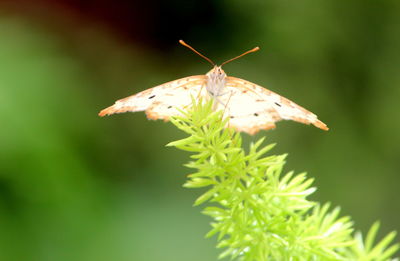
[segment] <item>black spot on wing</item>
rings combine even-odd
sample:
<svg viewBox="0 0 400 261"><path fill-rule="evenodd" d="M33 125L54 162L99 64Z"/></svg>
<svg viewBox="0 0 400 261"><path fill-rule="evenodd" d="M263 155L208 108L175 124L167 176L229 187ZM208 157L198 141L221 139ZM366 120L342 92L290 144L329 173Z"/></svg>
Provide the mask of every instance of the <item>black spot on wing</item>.
<svg viewBox="0 0 400 261"><path fill-rule="evenodd" d="M260 115L258 113L254 113L254 117L255 115L256 117Z"/></svg>
<svg viewBox="0 0 400 261"><path fill-rule="evenodd" d="M280 107L281 107L281 104L280 104L276 102L275 103L276 105Z"/></svg>
<svg viewBox="0 0 400 261"><path fill-rule="evenodd" d="M151 99L155 97L157 95L153 95L148 98L149 99Z"/></svg>

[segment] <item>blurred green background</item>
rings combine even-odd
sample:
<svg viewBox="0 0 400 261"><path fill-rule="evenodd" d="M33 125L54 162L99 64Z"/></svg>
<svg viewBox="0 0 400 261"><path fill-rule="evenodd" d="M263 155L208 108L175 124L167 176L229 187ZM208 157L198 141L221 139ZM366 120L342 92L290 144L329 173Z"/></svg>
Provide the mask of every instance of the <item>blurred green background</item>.
<svg viewBox="0 0 400 261"><path fill-rule="evenodd" d="M255 138L244 135L247 142L266 135L268 142L278 142L274 154L289 153L286 170L307 171L318 189L312 199L342 206L342 215L352 215L356 228L365 232L376 219L382 222L381 236L392 230L400 230L400 124L399 120L400 100L400 2L396 0L365 0L231 1L99 1L26 1L0 1L0 260L12 261L81 260L149 261L158 260L216 260L215 238L204 239L210 220L200 214L201 208L192 208L192 202L202 192L182 188L188 169L182 167L190 155L163 145L185 136L171 124L146 120L143 113L125 114L99 119L97 113L118 99L167 81L190 75L206 73L210 68L209 64L176 42L182 39L219 63L255 46L261 46L261 51L224 66L227 74L249 80L279 93L316 113L332 129L328 132L293 122L280 122L276 130L259 133Z"/></svg>

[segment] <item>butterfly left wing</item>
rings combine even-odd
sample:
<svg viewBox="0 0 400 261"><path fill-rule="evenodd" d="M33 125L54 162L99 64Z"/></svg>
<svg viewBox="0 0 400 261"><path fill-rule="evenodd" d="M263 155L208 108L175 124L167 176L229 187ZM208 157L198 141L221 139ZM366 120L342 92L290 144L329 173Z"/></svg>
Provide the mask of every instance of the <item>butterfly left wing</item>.
<svg viewBox="0 0 400 261"><path fill-rule="evenodd" d="M118 113L128 112L145 111L148 118L151 119L157 119L168 120L171 116L180 115L178 108L182 110L191 105L191 96L197 98L203 88L202 87L206 82L206 76L202 75L196 75L183 78L160 85L143 91L131 96L122 99L115 102L115 104L103 110L99 114L99 116L103 116Z"/></svg>
<svg viewBox="0 0 400 261"><path fill-rule="evenodd" d="M229 125L237 130L253 134L257 133L261 129L267 130L275 127L275 122L282 120L292 120L306 124L312 124L317 127L324 130L328 130L328 128L324 123L317 119L316 115L291 101L273 92L253 83L239 78L227 76L224 92L217 100L219 108L225 110L225 114L230 118Z"/></svg>

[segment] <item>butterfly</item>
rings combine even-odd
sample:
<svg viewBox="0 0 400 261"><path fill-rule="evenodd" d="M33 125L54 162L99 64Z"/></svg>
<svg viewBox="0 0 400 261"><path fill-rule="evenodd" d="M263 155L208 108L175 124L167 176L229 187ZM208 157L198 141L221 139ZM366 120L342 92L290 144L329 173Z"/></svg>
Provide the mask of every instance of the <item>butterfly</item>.
<svg viewBox="0 0 400 261"><path fill-rule="evenodd" d="M326 124L319 120L316 115L284 97L249 81L227 75L221 67L227 63L232 61L245 55L259 50L258 46L217 66L214 62L187 44L182 39L179 42L212 64L213 68L205 75L195 75L168 82L116 101L115 104L101 111L98 116L112 115L116 113L145 111L147 117L154 120L159 119L166 121L172 116L181 115L180 111L192 105L192 97L209 99L213 98L213 108L216 110L224 110L223 116L229 118L228 126L233 128L240 132L244 132L252 135L261 130L266 130L275 128L275 122L282 120L291 120L306 124L311 124L323 130L329 130Z"/></svg>

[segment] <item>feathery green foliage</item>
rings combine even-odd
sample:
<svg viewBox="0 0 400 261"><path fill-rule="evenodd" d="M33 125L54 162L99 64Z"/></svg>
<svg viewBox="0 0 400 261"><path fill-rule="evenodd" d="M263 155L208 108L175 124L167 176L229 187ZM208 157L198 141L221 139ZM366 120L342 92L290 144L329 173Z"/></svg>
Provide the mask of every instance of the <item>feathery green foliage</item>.
<svg viewBox="0 0 400 261"><path fill-rule="evenodd" d="M394 231L377 244L373 245L379 226L378 222L374 224L364 241L360 233L353 236L353 224L349 216L340 217L339 208L331 209L329 204L321 205L306 198L316 190L312 185L313 179L307 178L305 173L297 174L290 172L286 174L282 173L286 155L277 155L263 156L274 147L274 144L262 147L263 138L252 144L248 153L243 150L241 135L230 129L224 128L227 120L221 120L223 112L212 112L212 102L199 102L195 104L190 111L184 112L184 116L171 119L173 124L191 136L168 144L177 148L194 153L186 167L197 170L188 176L188 181L183 185L188 188L208 187L208 190L197 199L194 204L198 205L208 202L209 206L204 208L203 213L213 218L212 229L206 236L218 235L218 248L225 248L220 257L232 256L230 258L246 261L287 260L388 260L399 249L399 244L390 245L395 237Z"/></svg>

